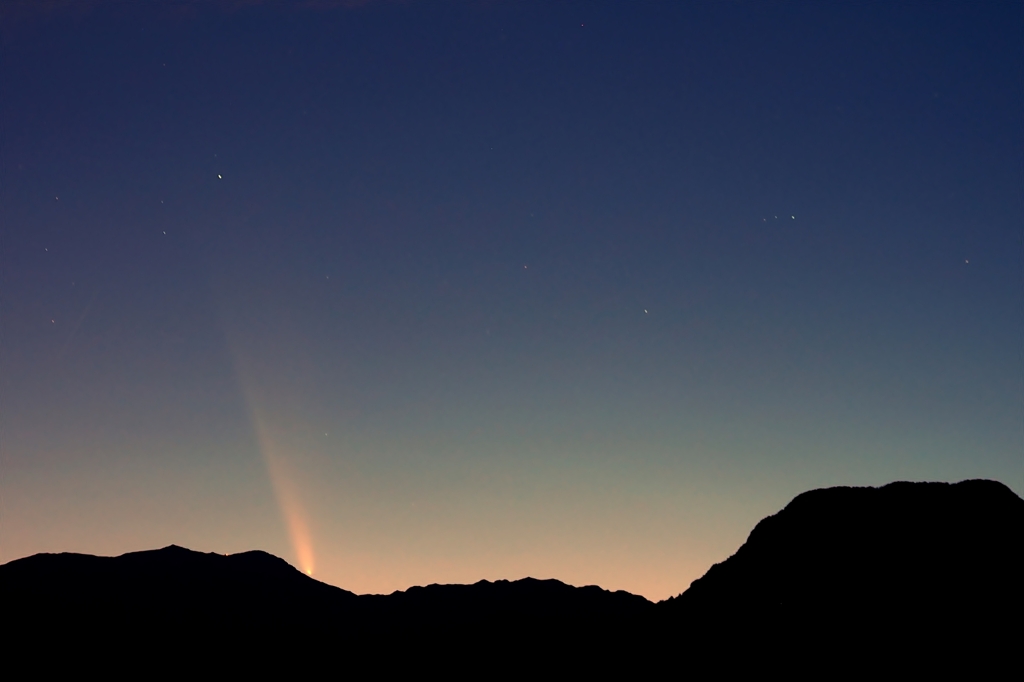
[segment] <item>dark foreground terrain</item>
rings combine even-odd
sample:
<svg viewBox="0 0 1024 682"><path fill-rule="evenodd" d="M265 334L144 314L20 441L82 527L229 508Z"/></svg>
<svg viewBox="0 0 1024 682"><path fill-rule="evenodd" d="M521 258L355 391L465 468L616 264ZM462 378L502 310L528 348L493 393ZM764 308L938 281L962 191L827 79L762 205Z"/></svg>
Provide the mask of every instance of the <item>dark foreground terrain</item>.
<svg viewBox="0 0 1024 682"><path fill-rule="evenodd" d="M284 665L303 667L329 661L350 671L443 667L467 672L542 666L555 672L625 670L655 672L784 670L815 675L882 665L914 670L993 669L1019 663L1024 609L1024 501L1001 483L977 480L958 483L895 483L879 488L835 488L809 491L757 525L735 555L715 566L677 597L656 604L632 594L533 579L419 587L387 595L357 595L307 577L279 558L257 551L228 556L198 553L175 546L109 558L72 554L40 554L0 566L0 586L9 661L24 656L51 666L100 665L123 666L134 660L179 665L187 661L236 669Z"/></svg>

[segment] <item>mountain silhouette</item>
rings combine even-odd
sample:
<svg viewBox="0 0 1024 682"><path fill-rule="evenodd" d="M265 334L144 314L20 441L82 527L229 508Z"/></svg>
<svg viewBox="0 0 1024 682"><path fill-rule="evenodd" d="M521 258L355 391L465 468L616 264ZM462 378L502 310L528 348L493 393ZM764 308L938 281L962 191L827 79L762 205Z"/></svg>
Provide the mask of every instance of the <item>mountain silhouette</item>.
<svg viewBox="0 0 1024 682"><path fill-rule="evenodd" d="M760 649L765 657L804 661L818 657L863 661L865 657L897 655L906 660L960 662L976 656L992 660L1018 644L1021 631L1018 621L1024 605L1024 501L1000 482L971 479L956 484L896 482L880 488L829 488L802 493L778 513L759 522L735 555L714 566L681 595L658 605L667 621L682 629L691 640L711 647L724 641L743 641Z"/></svg>
<svg viewBox="0 0 1024 682"><path fill-rule="evenodd" d="M999 482L974 480L955 484L896 482L880 488L829 488L802 493L779 512L759 522L735 555L716 565L681 594L656 605L637 595L532 578L459 585L430 585L384 595L359 595L313 580L277 557L258 551L227 555L194 552L177 546L107 558L78 554L41 554L0 565L0 592L11 649L46 642L83 660L110 661L123 648L159 660L257 661L304 651L307 660L328 655L377 661L385 670L401 663L464 668L494 660L524 670L543 661L551 671L639 671L666 661L685 661L689 670L750 669L818 670L819 665L870 666L895 660L914 668L1006 662L1019 643L1024 571L1024 501Z"/></svg>
<svg viewBox="0 0 1024 682"><path fill-rule="evenodd" d="M309 578L282 559L259 550L230 555L196 552L173 545L159 550L135 552L115 557L101 557L79 554L40 554L0 566L0 589L7 604L31 603L31 610L44 613L52 611L64 618L100 613L121 613L126 617L163 619L192 616L203 612L217 612L244 619L260 618L262 614L282 615L305 612L315 603L319 609L334 610L358 598L354 594Z"/></svg>

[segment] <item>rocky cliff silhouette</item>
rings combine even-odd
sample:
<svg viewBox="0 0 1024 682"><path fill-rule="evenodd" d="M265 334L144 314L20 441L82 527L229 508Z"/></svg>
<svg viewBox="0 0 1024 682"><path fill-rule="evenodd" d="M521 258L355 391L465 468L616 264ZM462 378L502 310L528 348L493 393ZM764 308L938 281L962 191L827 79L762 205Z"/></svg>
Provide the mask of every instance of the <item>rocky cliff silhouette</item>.
<svg viewBox="0 0 1024 682"><path fill-rule="evenodd" d="M502 660L508 664L542 660L568 671L627 665L631 669L680 656L693 669L711 667L799 669L841 662L848 668L898 660L919 670L943 659L948 665L1009 660L1020 644L1024 565L1024 501L1003 485L989 480L956 483L895 483L879 488L832 488L805 492L776 514L759 522L737 554L714 566L680 596L655 604L635 595L536 579L418 587L388 595L357 595L307 577L282 560L260 551L233 555L203 554L174 546L110 558L73 554L40 554L0 566L0 597L7 625L17 633L8 643L45 641L86 656L111 656L115 645L161 657L200 652L225 659L301 649L349 656L385 656L391 663Z"/></svg>
<svg viewBox="0 0 1024 682"><path fill-rule="evenodd" d="M737 554L712 568L667 606L681 612L735 611L767 617L777 614L801 612L809 616L819 611L855 613L873 609L987 608L992 602L1010 599L1020 604L1023 573L1024 501L1001 483L974 479L956 484L895 482L880 488L829 488L802 493L778 513L759 522Z"/></svg>
<svg viewBox="0 0 1024 682"><path fill-rule="evenodd" d="M1024 501L1005 486L994 481L972 480L955 484L895 482L880 488L829 488L802 493L778 513L759 522L736 554L713 567L679 596L659 605L665 617L693 643L711 651L726 641L741 641L763 658L796 664L824 659L880 663L894 657L917 666L993 660L1020 646L1020 617L1024 603Z"/></svg>

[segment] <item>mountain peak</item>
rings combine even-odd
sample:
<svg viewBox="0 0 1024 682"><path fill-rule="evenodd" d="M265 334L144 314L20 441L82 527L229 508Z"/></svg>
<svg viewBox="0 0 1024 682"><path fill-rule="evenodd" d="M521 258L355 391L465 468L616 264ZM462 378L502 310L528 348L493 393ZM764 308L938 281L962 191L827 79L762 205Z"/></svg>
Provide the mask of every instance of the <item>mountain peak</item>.
<svg viewBox="0 0 1024 682"><path fill-rule="evenodd" d="M1001 575L1022 563L1018 535L1024 524L1024 501L1000 482L971 479L957 483L897 482L880 487L841 487L812 490L798 495L782 510L758 523L734 556L714 566L674 601L689 608L708 609L723 607L771 611L798 605L818 609L845 607L867 608L891 600L923 602L974 602L987 597L994 570Z"/></svg>

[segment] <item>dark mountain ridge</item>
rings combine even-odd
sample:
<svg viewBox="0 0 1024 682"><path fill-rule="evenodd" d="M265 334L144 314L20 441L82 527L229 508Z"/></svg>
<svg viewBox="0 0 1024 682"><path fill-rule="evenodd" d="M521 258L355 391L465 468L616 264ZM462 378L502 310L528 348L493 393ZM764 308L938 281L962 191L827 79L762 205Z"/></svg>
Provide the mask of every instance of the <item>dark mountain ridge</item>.
<svg viewBox="0 0 1024 682"><path fill-rule="evenodd" d="M656 604L633 594L534 579L416 587L386 595L357 595L310 578L275 556L256 551L227 556L195 552L174 546L110 558L76 554L41 554L0 565L0 596L8 623L17 623L19 632L104 650L100 642L118 641L179 651L213 646L231 632L232 641L294 646L327 645L358 655L386 645L427 657L467 650L498 657L529 651L566 660L638 661L671 651L682 652L694 663L734 660L736 648L760 663L814 659L807 652L832 659L868 660L871 652L903 650L905 656L951 651L998 660L1014 650L1024 598L1019 577L1024 574L1024 501L1002 484L991 481L965 481L958 484L897 482L880 488L833 488L809 491L757 525L735 555L714 566L679 596Z"/></svg>
<svg viewBox="0 0 1024 682"><path fill-rule="evenodd" d="M956 484L896 482L879 488L828 488L802 493L779 512L760 521L734 556L712 567L680 596L659 603L660 615L695 646L713 650L723 641L740 641L763 662L825 660L884 664L895 659L919 667L969 666L1006 659L1020 644L1019 614L1024 606L1024 501L1000 482L970 479Z"/></svg>
<svg viewBox="0 0 1024 682"><path fill-rule="evenodd" d="M681 611L737 610L762 614L798 610L865 610L898 603L901 608L967 608L1009 598L1020 604L1022 583L1013 577L1024 575L1021 532L1024 528L1024 501L1003 485L994 481L970 480L956 484L896 482L879 488L832 488L809 491L798 496L781 511L759 522L736 554L711 569L680 596L669 600L668 608Z"/></svg>
<svg viewBox="0 0 1024 682"><path fill-rule="evenodd" d="M357 598L353 593L309 578L282 559L259 550L230 555L197 552L172 545L162 549L129 553L116 557L101 557L79 554L41 554L8 563L0 568L0 587L9 603L31 601L33 610L52 610L64 617L84 616L93 618L98 613L122 612L137 618L186 616L206 610L237 614L240 618L253 618L264 612L279 614L304 611L314 604L327 609L339 608Z"/></svg>

